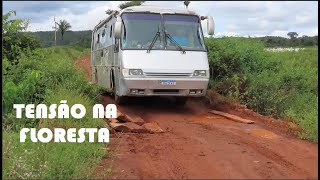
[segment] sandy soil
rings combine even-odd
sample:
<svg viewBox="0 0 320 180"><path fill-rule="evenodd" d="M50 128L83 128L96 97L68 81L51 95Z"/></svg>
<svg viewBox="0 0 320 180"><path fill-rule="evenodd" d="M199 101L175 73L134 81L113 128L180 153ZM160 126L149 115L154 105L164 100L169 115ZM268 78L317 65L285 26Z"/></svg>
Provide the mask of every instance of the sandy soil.
<svg viewBox="0 0 320 180"><path fill-rule="evenodd" d="M106 178L207 178L302 178L318 178L318 144L298 139L296 135L299 129L294 124L265 117L239 106L227 104L211 106L204 99L190 99L184 107L175 105L173 99L157 97L148 98L131 98L126 106L117 106L124 113L140 115L145 121L157 123L166 132L159 134L138 134L134 133L126 134L115 133L111 137L108 151L114 152L115 156L103 158L97 167L94 176L104 174ZM207 112L214 109L226 112L255 121L254 125L235 122ZM90 75L90 56L86 56L81 62L77 63L79 67L83 67ZM100 101L104 104L114 103L113 99L107 96L102 96ZM112 167L111 173L105 172L106 167Z"/></svg>

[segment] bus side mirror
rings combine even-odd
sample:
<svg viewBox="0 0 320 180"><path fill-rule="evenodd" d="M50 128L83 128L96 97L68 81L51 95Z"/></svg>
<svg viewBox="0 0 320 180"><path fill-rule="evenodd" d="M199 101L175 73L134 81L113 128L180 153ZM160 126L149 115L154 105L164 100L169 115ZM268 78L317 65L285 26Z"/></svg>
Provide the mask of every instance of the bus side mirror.
<svg viewBox="0 0 320 180"><path fill-rule="evenodd" d="M122 23L121 21L117 21L115 24L114 30L114 34L116 39L120 39L121 35Z"/></svg>
<svg viewBox="0 0 320 180"><path fill-rule="evenodd" d="M207 29L208 35L214 35L214 30L215 26L214 21L212 16L208 16L207 23Z"/></svg>

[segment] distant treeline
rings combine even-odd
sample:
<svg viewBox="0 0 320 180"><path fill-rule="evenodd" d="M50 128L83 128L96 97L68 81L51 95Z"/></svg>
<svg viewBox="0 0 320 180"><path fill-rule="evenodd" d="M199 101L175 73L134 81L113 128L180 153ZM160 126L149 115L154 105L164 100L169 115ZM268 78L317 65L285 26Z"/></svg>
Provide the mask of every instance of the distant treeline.
<svg viewBox="0 0 320 180"><path fill-rule="evenodd" d="M261 37L255 38L261 40L263 43L264 41L265 46L270 47L288 47L305 46L318 46L318 36L304 36L300 37L292 38L291 39L282 37L274 36L268 36L264 37Z"/></svg>
<svg viewBox="0 0 320 180"><path fill-rule="evenodd" d="M56 44L59 45L75 45L80 46L86 48L90 48L91 44L91 38L92 32L91 30L88 30L84 31L66 31L63 37L63 41L59 31L56 32ZM33 35L39 40L41 48L42 47L47 47L54 46L55 44L55 32L53 31L40 31L36 32L27 32Z"/></svg>
<svg viewBox="0 0 320 180"><path fill-rule="evenodd" d="M276 36L267 36L263 37L248 37L250 38L259 40L263 42L264 42L265 46L268 47L286 47L309 46L318 46L318 36L310 36L294 37L288 38ZM90 48L91 44L91 35L92 31L91 30L88 30L84 31L67 31L64 35L64 37L62 41L61 35L59 31L57 33L57 45L77 45L86 48ZM54 45L54 31L40 31L36 32L27 32L33 35L39 40L41 47L49 47ZM224 38L226 37L221 37Z"/></svg>

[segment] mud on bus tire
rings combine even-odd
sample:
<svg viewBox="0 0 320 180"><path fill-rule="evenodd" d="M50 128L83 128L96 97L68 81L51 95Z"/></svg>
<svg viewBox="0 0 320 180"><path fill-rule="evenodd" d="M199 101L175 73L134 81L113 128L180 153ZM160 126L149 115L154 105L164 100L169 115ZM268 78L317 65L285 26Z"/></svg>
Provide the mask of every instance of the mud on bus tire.
<svg viewBox="0 0 320 180"><path fill-rule="evenodd" d="M111 81L110 81L111 83L110 88L111 86L113 96L116 104L119 105L123 105L126 101L127 97L119 96L116 94L116 88L115 84L113 71L111 71L111 75L110 78L111 76Z"/></svg>

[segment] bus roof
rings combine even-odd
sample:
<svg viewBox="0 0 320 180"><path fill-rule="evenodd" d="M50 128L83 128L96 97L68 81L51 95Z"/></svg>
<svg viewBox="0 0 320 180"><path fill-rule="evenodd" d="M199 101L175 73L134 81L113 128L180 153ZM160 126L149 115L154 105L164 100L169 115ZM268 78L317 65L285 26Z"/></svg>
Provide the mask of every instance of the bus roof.
<svg viewBox="0 0 320 180"><path fill-rule="evenodd" d="M194 15L198 15L193 11L191 11L187 9L181 9L167 8L159 6L143 5L139 5L141 6L134 6L128 7L120 11L120 15L121 14L125 12L139 12L156 13L161 13L178 14L183 14Z"/></svg>
<svg viewBox="0 0 320 180"><path fill-rule="evenodd" d="M187 9L181 9L167 8L159 6L147 5L141 5L139 6L134 6L128 7L120 11L120 15L125 12L142 12L153 13L157 13L178 14L197 15L197 16L199 15L194 12ZM99 28L105 23L109 21L117 12L116 11L111 14L105 19L101 21L95 26L93 31L94 31Z"/></svg>

